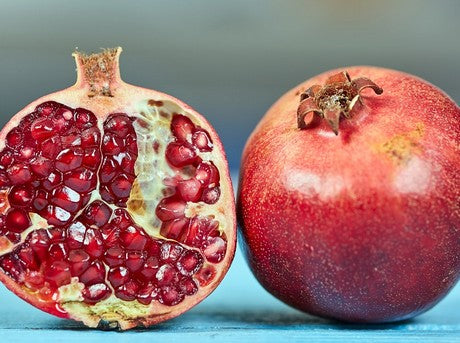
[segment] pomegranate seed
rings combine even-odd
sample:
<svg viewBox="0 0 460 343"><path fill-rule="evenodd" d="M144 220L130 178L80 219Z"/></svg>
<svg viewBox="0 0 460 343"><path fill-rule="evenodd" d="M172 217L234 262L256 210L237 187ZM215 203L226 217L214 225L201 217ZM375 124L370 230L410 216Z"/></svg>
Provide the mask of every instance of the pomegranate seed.
<svg viewBox="0 0 460 343"><path fill-rule="evenodd" d="M105 270L104 266L101 262L97 261L96 261L82 274L80 275L79 280L86 285L90 285L94 284L103 283L105 279Z"/></svg>
<svg viewBox="0 0 460 343"><path fill-rule="evenodd" d="M130 277L128 269L124 267L116 267L118 268L111 269L108 274L108 280L114 288L116 288L124 284L129 281Z"/></svg>
<svg viewBox="0 0 460 343"><path fill-rule="evenodd" d="M174 196L173 197L165 198L161 200L157 206L156 210L156 214L159 219L163 221L168 221L183 217L186 205L184 201Z"/></svg>
<svg viewBox="0 0 460 343"><path fill-rule="evenodd" d="M10 187L11 184L8 177L5 174L0 172L0 189L4 189Z"/></svg>
<svg viewBox="0 0 460 343"><path fill-rule="evenodd" d="M106 247L113 247L119 244L119 232L118 227L111 225L113 224L108 224L108 226L101 229L103 236L104 243Z"/></svg>
<svg viewBox="0 0 460 343"><path fill-rule="evenodd" d="M52 244L49 249L49 260L64 260L68 254L67 248L65 244L63 243L58 243L56 244Z"/></svg>
<svg viewBox="0 0 460 343"><path fill-rule="evenodd" d="M45 176L49 175L53 166L51 161L41 156L39 156L35 158L30 162L31 169L33 172L39 176Z"/></svg>
<svg viewBox="0 0 460 343"><path fill-rule="evenodd" d="M44 229L41 229L34 231L30 234L29 238L30 237L28 241L30 246L40 260L43 261L47 258L48 254L48 249L50 242L50 240L46 230Z"/></svg>
<svg viewBox="0 0 460 343"><path fill-rule="evenodd" d="M73 148L71 149L64 149L58 154L57 159L55 164L56 168L63 172L69 171L77 168L81 166L83 158L83 150L80 148Z"/></svg>
<svg viewBox="0 0 460 343"><path fill-rule="evenodd" d="M124 147L124 143L123 139L117 136L107 133L106 133L103 138L102 148L102 152L107 155L115 155L120 153L121 151L122 147Z"/></svg>
<svg viewBox="0 0 460 343"><path fill-rule="evenodd" d="M180 194L184 201L196 202L200 200L202 191L202 185L197 179L193 178L192 178L188 180L183 180L178 183L177 188Z"/></svg>
<svg viewBox="0 0 460 343"><path fill-rule="evenodd" d="M82 291L82 295L86 303L91 304L95 304L109 298L112 292L108 286L104 283L99 283L92 285L88 286Z"/></svg>
<svg viewBox="0 0 460 343"><path fill-rule="evenodd" d="M184 228L188 226L189 220L188 218L181 218L170 221L164 222L163 222L161 227L161 231L160 232L162 236L172 239L176 239L181 236L182 233Z"/></svg>
<svg viewBox="0 0 460 343"><path fill-rule="evenodd" d="M210 237L212 238L208 238L208 241L205 248L204 248L203 252L208 261L212 263L218 263L223 260L224 257L226 252L227 244L225 240L220 237Z"/></svg>
<svg viewBox="0 0 460 343"><path fill-rule="evenodd" d="M6 226L8 230L16 233L20 233L27 229L31 224L30 221L28 214L23 210L14 208L12 208L7 212L6 217Z"/></svg>
<svg viewBox="0 0 460 343"><path fill-rule="evenodd" d="M30 132L31 126L33 122L38 116L36 112L33 112L28 115L22 118L20 122L18 127L23 133L27 133Z"/></svg>
<svg viewBox="0 0 460 343"><path fill-rule="evenodd" d="M69 246L70 249L78 249L82 247L85 238L85 234L87 229L84 224L78 221L76 221L71 224L67 230L67 242Z"/></svg>
<svg viewBox="0 0 460 343"><path fill-rule="evenodd" d="M76 127L80 129L84 129L94 127L96 124L97 120L94 114L91 112L81 108L78 108L74 110L75 114L74 116Z"/></svg>
<svg viewBox="0 0 460 343"><path fill-rule="evenodd" d="M189 165L191 165L197 160L197 156L195 150L191 147L184 145L180 143L173 142L167 145L166 152L166 158L169 163L173 166L179 168Z"/></svg>
<svg viewBox="0 0 460 343"><path fill-rule="evenodd" d="M154 256L148 257L144 265L141 270L138 274L143 278L146 280L153 280L158 270L159 266L159 261L158 257Z"/></svg>
<svg viewBox="0 0 460 343"><path fill-rule="evenodd" d="M51 137L55 134L55 128L53 122L47 117L43 117L45 118L39 118L34 121L31 126L31 134L33 138L37 141L43 141Z"/></svg>
<svg viewBox="0 0 460 343"><path fill-rule="evenodd" d="M70 267L68 263L63 261L53 261L46 269L44 273L45 279L47 281L54 286L59 287L70 283L71 278Z"/></svg>
<svg viewBox="0 0 460 343"><path fill-rule="evenodd" d="M12 232L8 232L5 236L11 243L16 244L20 242L21 240L21 235L18 233Z"/></svg>
<svg viewBox="0 0 460 343"><path fill-rule="evenodd" d="M126 249L133 250L143 250L147 243L148 239L144 232L140 230L133 226L129 226L129 227L121 231L120 236L120 241Z"/></svg>
<svg viewBox="0 0 460 343"><path fill-rule="evenodd" d="M0 165L4 167L8 167L13 161L13 156L12 152L8 150L4 150L0 155Z"/></svg>
<svg viewBox="0 0 460 343"><path fill-rule="evenodd" d="M121 286L116 289L115 294L119 299L126 301L132 301L136 299L137 292L139 288L139 286L134 280L130 280Z"/></svg>
<svg viewBox="0 0 460 343"><path fill-rule="evenodd" d="M70 120L73 118L73 114L68 108L64 108L62 107L57 109L55 114L52 118L54 129L61 134L68 130L72 125L73 124Z"/></svg>
<svg viewBox="0 0 460 343"><path fill-rule="evenodd" d="M23 274L23 269L19 263L20 262L16 259L13 260L12 256L7 256L0 261L0 266L3 270L17 281L20 279L22 272Z"/></svg>
<svg viewBox="0 0 460 343"><path fill-rule="evenodd" d="M49 191L61 184L63 178L61 173L57 171L52 171L48 176L43 182L42 184L43 188L44 188Z"/></svg>
<svg viewBox="0 0 460 343"><path fill-rule="evenodd" d="M191 120L187 117L183 115L179 114L175 114L172 119L170 127L173 134L177 139L177 140L182 142L191 141L192 134L195 128L195 126Z"/></svg>
<svg viewBox="0 0 460 343"><path fill-rule="evenodd" d="M195 274L195 278L199 281L200 286L203 287L207 286L213 280L216 275L216 269L212 266L207 266L202 268Z"/></svg>
<svg viewBox="0 0 460 343"><path fill-rule="evenodd" d="M102 184L103 183L107 183L111 180L113 179L117 172L117 167L115 162L112 158L105 157L103 162L101 168L100 172L99 172Z"/></svg>
<svg viewBox="0 0 460 343"><path fill-rule="evenodd" d="M9 178L13 185L23 184L29 182L31 179L31 173L29 169L26 165L19 163L18 163L9 167L6 172Z"/></svg>
<svg viewBox="0 0 460 343"><path fill-rule="evenodd" d="M220 189L217 185L216 187L204 189L202 196L202 201L203 201L208 204L213 204L217 202L219 200L220 196Z"/></svg>
<svg viewBox="0 0 460 343"><path fill-rule="evenodd" d="M63 105L53 101L49 101L39 105L36 107L36 111L42 116L46 116L46 117L50 116L55 113L56 109L62 107Z"/></svg>
<svg viewBox="0 0 460 343"><path fill-rule="evenodd" d="M52 203L70 212L74 212L78 210L80 206L79 203L81 199L80 194L76 192L72 189L66 186L62 186L54 190L52 194Z"/></svg>
<svg viewBox="0 0 460 343"><path fill-rule="evenodd" d="M98 148L87 148L84 152L83 161L83 165L91 169L95 170L98 168L101 157L101 156L100 152Z"/></svg>
<svg viewBox="0 0 460 343"><path fill-rule="evenodd" d="M25 145L21 147L20 148L17 154L17 156L19 160L28 161L32 158L34 154L35 148L34 144L30 144L30 142L29 141L29 145Z"/></svg>
<svg viewBox="0 0 460 343"><path fill-rule="evenodd" d="M185 278L179 281L179 287L182 293L189 296L196 294L196 293L198 290L198 286L196 283L196 282L189 278Z"/></svg>
<svg viewBox="0 0 460 343"><path fill-rule="evenodd" d="M12 148L16 148L22 143L23 139L23 135L20 129L18 128L14 128L7 134L6 139L6 144Z"/></svg>
<svg viewBox="0 0 460 343"><path fill-rule="evenodd" d="M134 178L132 177L128 177L128 176L124 174L120 174L113 179L110 185L110 188L112 192L118 199L122 199L127 200L130 194L132 185Z"/></svg>
<svg viewBox="0 0 460 343"><path fill-rule="evenodd" d="M29 288L33 290L36 290L40 288L43 284L45 280L43 275L42 272L41 272L34 270L28 270L25 272L24 279L24 284Z"/></svg>
<svg viewBox="0 0 460 343"><path fill-rule="evenodd" d="M158 270L155 276L159 286L163 286L168 285L172 283L176 283L177 281L178 276L176 271L175 268L168 264L163 264Z"/></svg>
<svg viewBox="0 0 460 343"><path fill-rule="evenodd" d="M137 138L135 134L131 134L127 136L125 140L127 151L134 156L136 156L137 158L138 153L137 142Z"/></svg>
<svg viewBox="0 0 460 343"><path fill-rule="evenodd" d="M64 184L77 192L89 192L95 189L97 184L97 179L95 173L87 169L80 168L65 174L64 179Z"/></svg>
<svg viewBox="0 0 460 343"><path fill-rule="evenodd" d="M200 129L196 129L192 136L192 141L193 145L203 152L208 152L212 151L213 148L213 144L207 132L203 129L199 128Z"/></svg>
<svg viewBox="0 0 460 343"><path fill-rule="evenodd" d="M157 297L159 290L154 284L149 282L138 290L137 295L137 300L141 303L145 305L149 305L152 301L154 299Z"/></svg>
<svg viewBox="0 0 460 343"><path fill-rule="evenodd" d="M155 240L150 240L145 248L145 252L150 256L159 256L161 248L161 244L157 241Z"/></svg>
<svg viewBox="0 0 460 343"><path fill-rule="evenodd" d="M32 202L33 196L32 190L30 187L22 186L14 186L10 191L9 196L8 194L8 199L11 205L16 206L21 206L19 207L27 206Z"/></svg>
<svg viewBox="0 0 460 343"><path fill-rule="evenodd" d="M219 172L218 170L212 162L203 162L198 165L196 169L195 178L200 181L203 185L208 186L215 186L219 184Z"/></svg>
<svg viewBox="0 0 460 343"><path fill-rule="evenodd" d="M133 224L133 222L127 211L123 209L115 209L114 213L116 217L110 222L114 225L117 226L121 229L125 229L132 224Z"/></svg>
<svg viewBox="0 0 460 343"><path fill-rule="evenodd" d="M65 148L80 146L81 144L81 134L78 132L74 132L61 137L61 141L62 147L67 147Z"/></svg>
<svg viewBox="0 0 460 343"><path fill-rule="evenodd" d="M174 262L179 258L182 253L184 249L184 248L177 244L171 243L164 243L161 247L160 253L160 257L163 261L170 262Z"/></svg>
<svg viewBox="0 0 460 343"><path fill-rule="evenodd" d="M85 209L84 216L86 222L90 225L95 225L99 228L107 224L112 214L112 209L101 201L94 201Z"/></svg>
<svg viewBox="0 0 460 343"><path fill-rule="evenodd" d="M199 253L195 251L189 250L188 250L181 256L177 263L177 268L181 274L186 276L190 276L197 272L201 267L203 263L203 259Z"/></svg>
<svg viewBox="0 0 460 343"><path fill-rule="evenodd" d="M115 267L121 265L124 261L125 257L125 253L123 249L121 247L117 246L113 246L107 250L104 257L104 261L106 262L108 266L113 267Z"/></svg>
<svg viewBox="0 0 460 343"><path fill-rule="evenodd" d="M88 254L94 258L97 258L103 255L103 251L104 253L103 244L101 232L92 228L88 228L86 231L85 237L83 242L84 248L84 249Z"/></svg>
<svg viewBox="0 0 460 343"><path fill-rule="evenodd" d="M51 205L48 205L47 207L40 212L40 215L46 219L47 219L49 225L62 226L68 223L68 222L71 218L71 214L67 211L60 207Z"/></svg>
<svg viewBox="0 0 460 343"><path fill-rule="evenodd" d="M126 136L127 134L133 130L132 124L130 119L124 114L114 114L108 119L104 125L104 131L107 132L113 133L122 138Z"/></svg>
<svg viewBox="0 0 460 343"><path fill-rule="evenodd" d="M48 206L47 193L42 190L38 190L35 198L33 201L33 208L37 211L41 211L46 207Z"/></svg>
<svg viewBox="0 0 460 343"><path fill-rule="evenodd" d="M79 250L74 250L70 251L68 258L69 264L70 262L71 272L73 276L78 276L82 274L83 272L87 270L90 265L91 260L89 254L87 254L84 250L78 249Z"/></svg>
<svg viewBox="0 0 460 343"><path fill-rule="evenodd" d="M42 151L42 155L45 157L49 159L54 160L61 150L62 150L60 138L57 136L55 136L48 139L41 144Z"/></svg>
<svg viewBox="0 0 460 343"><path fill-rule="evenodd" d="M117 162L121 167L121 170L128 174L134 174L135 158L134 158L128 153L123 152L121 153L113 156L113 160Z"/></svg>
<svg viewBox="0 0 460 343"><path fill-rule="evenodd" d="M169 286L167 287L163 287L160 292L159 301L163 304L167 305L168 306L172 306L176 305L181 302L184 298L184 294L178 290L173 286Z"/></svg>
<svg viewBox="0 0 460 343"><path fill-rule="evenodd" d="M86 148L91 147L97 147L99 146L100 138L100 133L97 127L92 127L82 131L81 136L81 143L82 147Z"/></svg>
<svg viewBox="0 0 460 343"><path fill-rule="evenodd" d="M45 302L49 302L53 300L53 295L55 294L55 290L47 286L45 286L39 289L38 295L40 300Z"/></svg>
<svg viewBox="0 0 460 343"><path fill-rule="evenodd" d="M32 248L26 246L21 249L18 254L19 261L21 262L26 269L33 270L35 271L39 269L39 264L37 260L36 256Z"/></svg>
<svg viewBox="0 0 460 343"><path fill-rule="evenodd" d="M125 264L128 269L132 272L136 272L141 269L144 264L144 259L145 257L143 253L138 251L128 251L126 255L126 260Z"/></svg>
<svg viewBox="0 0 460 343"><path fill-rule="evenodd" d="M49 228L48 230L48 234L50 238L51 242L56 243L60 242L64 242L64 241L66 237L66 233L64 230L56 228Z"/></svg>

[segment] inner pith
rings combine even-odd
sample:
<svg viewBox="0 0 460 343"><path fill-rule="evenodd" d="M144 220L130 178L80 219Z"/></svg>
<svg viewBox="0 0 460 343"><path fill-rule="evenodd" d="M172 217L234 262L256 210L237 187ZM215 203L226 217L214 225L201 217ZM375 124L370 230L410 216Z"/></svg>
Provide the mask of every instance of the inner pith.
<svg viewBox="0 0 460 343"><path fill-rule="evenodd" d="M136 301L147 305L156 300L166 305L174 305L198 291L198 284L205 285L216 275L212 264L222 261L226 251L226 238L219 228L219 221L211 216L199 216L199 209L216 203L220 197L219 170L205 154L213 152L213 144L208 132L180 113L164 113L164 119L170 122L169 142L154 140L148 142L161 159L166 159L170 173L164 177L160 198L154 197L156 209L155 214L140 216L133 201L145 203L143 196L148 197L147 190L139 186L136 161L145 157L138 146L137 127L144 125L139 118L122 113L112 114L104 121L102 137L94 114L81 108L73 109L55 102L47 102L38 106L35 111L25 116L17 127L7 135L6 146L0 154L0 194L3 206L0 218L0 255L6 238L14 248L0 257L0 269L30 292L35 292L45 301L56 300L62 290L73 285L79 288L83 302L93 304L113 296L125 301ZM142 218L151 220L146 226L158 225L158 236L152 236L143 223L137 222ZM151 165L151 172L161 172ZM191 216L190 208L197 209Z"/></svg>

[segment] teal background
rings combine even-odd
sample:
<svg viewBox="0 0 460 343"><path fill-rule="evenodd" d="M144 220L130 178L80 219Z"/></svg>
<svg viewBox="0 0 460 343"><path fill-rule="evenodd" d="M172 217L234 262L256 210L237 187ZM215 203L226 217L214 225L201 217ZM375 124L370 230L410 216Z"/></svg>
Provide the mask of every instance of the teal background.
<svg viewBox="0 0 460 343"><path fill-rule="evenodd" d="M248 136L269 106L286 91L302 81L323 71L341 66L365 64L394 68L415 74L442 88L456 101L460 101L460 20L460 0L398 0L383 1L345 0L302 1L298 0L235 0L153 1L89 0L67 1L0 0L0 125L4 125L17 111L36 98L71 85L75 80L75 68L71 53L77 47L81 50L91 52L103 47L123 46L124 50L121 58L122 76L125 81L171 94L185 101L207 117L221 135L235 180L242 150ZM460 342L460 290L459 286L434 309L411 321L395 324L368 326L343 325L308 316L290 308L275 299L262 289L252 275L238 249L235 261L222 285L205 301L181 317L147 330L119 333L88 330L78 323L60 320L39 311L18 299L0 286L0 342L66 342L135 341L200 342L249 341L396 342Z"/></svg>
<svg viewBox="0 0 460 343"><path fill-rule="evenodd" d="M207 117L220 134L227 152L231 168L238 168L241 151L249 134L270 105L285 92L299 83L323 71L343 66L367 64L393 68L415 74L439 86L459 103L460 97L460 20L460 0L315 0L195 0L191 1L119 0L40 0L0 0L0 124L4 124L13 114L38 97L66 87L75 82L74 62L70 55L76 47L85 52L97 51L101 47L122 46L121 71L124 80L134 84L163 91L182 99Z"/></svg>

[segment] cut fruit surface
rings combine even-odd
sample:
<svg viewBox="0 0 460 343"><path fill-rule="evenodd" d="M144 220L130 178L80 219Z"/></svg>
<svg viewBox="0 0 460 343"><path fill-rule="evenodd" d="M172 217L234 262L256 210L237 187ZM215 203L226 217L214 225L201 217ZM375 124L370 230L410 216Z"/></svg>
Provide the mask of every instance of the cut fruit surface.
<svg viewBox="0 0 460 343"><path fill-rule="evenodd" d="M76 53L78 79L75 86L37 100L13 117L0 134L0 280L11 290L34 306L57 316L75 319L95 328L102 322L123 329L157 323L177 316L204 299L218 284L224 276L233 258L236 241L234 199L224 152L218 137L206 120L188 106L168 95L128 85L119 79L118 58L121 48L89 56Z"/></svg>

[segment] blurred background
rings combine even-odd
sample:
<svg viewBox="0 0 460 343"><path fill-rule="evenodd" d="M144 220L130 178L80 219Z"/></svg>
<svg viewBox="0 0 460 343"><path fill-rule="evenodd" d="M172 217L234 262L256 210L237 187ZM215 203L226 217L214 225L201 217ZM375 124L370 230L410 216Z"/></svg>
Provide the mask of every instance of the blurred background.
<svg viewBox="0 0 460 343"><path fill-rule="evenodd" d="M35 1L15 0L0 0L0 125L4 125L12 115L36 98L75 83L75 67L71 54L76 47L83 51L92 52L104 47L122 46L124 50L121 59L122 77L127 82L171 94L185 101L208 118L222 138L235 177L241 153L248 136L270 105L290 88L316 74L340 66L367 64L399 69L420 76L445 90L456 102L460 102L460 0L402 0L382 1L350 0L346 1L334 0L308 1L294 0L265 0L123 1L80 0L76 1L48 0ZM234 307L240 294L255 294L251 301L272 306L283 306L261 290L238 253L229 275L215 293L196 310L201 312L216 305ZM0 313L5 302L19 302L16 298L0 288ZM447 306L460 308L458 295ZM35 310L34 315L53 320L48 316ZM445 308L438 307L432 311L443 312Z"/></svg>
<svg viewBox="0 0 460 343"><path fill-rule="evenodd" d="M13 114L38 97L73 84L75 80L74 62L70 55L77 46L81 51L92 52L104 47L122 46L124 50L121 59L122 77L127 82L169 93L185 101L209 119L223 139L232 170L238 168L240 155L248 135L271 104L286 91L308 78L328 69L350 65L369 64L397 69L418 75L442 88L456 101L460 101L460 1L400 0L387 1L339 0L303 1L299 0L157 1L86 0L72 1L46 0L39 1L13 0L0 0L0 118L2 126Z"/></svg>

